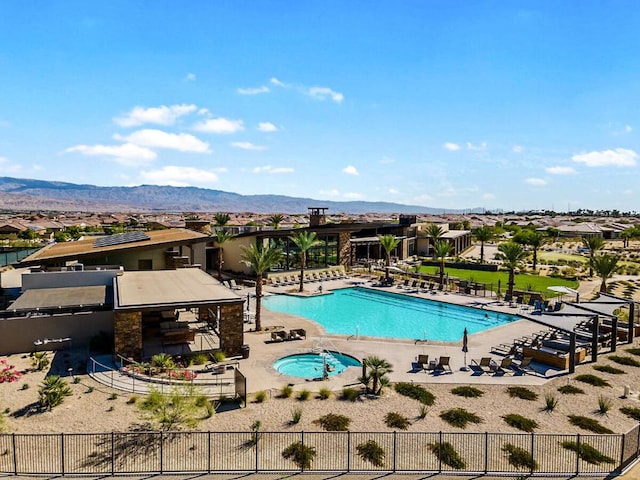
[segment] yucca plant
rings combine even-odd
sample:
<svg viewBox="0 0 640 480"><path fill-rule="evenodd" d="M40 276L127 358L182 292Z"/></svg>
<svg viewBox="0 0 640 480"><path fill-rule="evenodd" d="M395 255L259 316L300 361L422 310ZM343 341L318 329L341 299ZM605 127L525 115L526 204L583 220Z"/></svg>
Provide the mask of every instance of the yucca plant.
<svg viewBox="0 0 640 480"><path fill-rule="evenodd" d="M67 383L59 376L52 376L50 377L46 377L43 381L38 392L39 396L39 402L41 407L47 410L51 410L55 407L61 404L66 396L71 396L72 394L71 390Z"/></svg>

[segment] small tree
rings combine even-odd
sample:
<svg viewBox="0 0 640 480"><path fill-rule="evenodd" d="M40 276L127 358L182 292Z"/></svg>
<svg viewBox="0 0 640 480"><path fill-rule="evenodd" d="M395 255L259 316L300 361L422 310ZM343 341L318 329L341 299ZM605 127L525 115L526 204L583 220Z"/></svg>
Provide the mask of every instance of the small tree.
<svg viewBox="0 0 640 480"><path fill-rule="evenodd" d="M438 241L435 245L435 256L439 261L439 272L440 284L442 285L444 284L445 268L445 261L446 257L450 255L452 248L448 242L444 241Z"/></svg>
<svg viewBox="0 0 640 480"><path fill-rule="evenodd" d="M480 259L481 263L484 263L484 244L492 239L494 234L493 230L489 225L484 225L477 228L474 232L477 241L479 241L481 245Z"/></svg>
<svg viewBox="0 0 640 480"><path fill-rule="evenodd" d="M386 269L385 278L388 282L389 278L389 272L391 253L397 246L400 242L400 239L397 239L394 235L388 234L386 235L379 235L378 239L382 248L385 252L386 258Z"/></svg>
<svg viewBox="0 0 640 480"><path fill-rule="evenodd" d="M201 394L195 386L191 385L174 386L166 396L153 388L139 404L141 410L149 415L150 419L157 422L161 430L174 430L183 426L194 427L199 419L211 417L212 409L208 408L210 404L208 399Z"/></svg>
<svg viewBox="0 0 640 480"><path fill-rule="evenodd" d="M607 292L606 282L616 271L618 267L618 258L614 256L605 253L600 255L594 255L589 262L590 266L597 274L601 279L600 292Z"/></svg>
<svg viewBox="0 0 640 480"><path fill-rule="evenodd" d="M313 461L316 455L316 449L313 447L307 446L300 442L294 442L283 450L282 455L285 459L290 459L299 467L303 470L310 469Z"/></svg>
<svg viewBox="0 0 640 480"><path fill-rule="evenodd" d="M589 249L589 276L592 277L593 275L593 271L592 262L594 258L597 251L601 250L604 246L604 242L603 238L595 236L590 236L588 237L582 237L582 242L585 247Z"/></svg>
<svg viewBox="0 0 640 480"><path fill-rule="evenodd" d="M509 296L513 296L513 290L515 282L515 270L520 264L525 257L526 253L520 244L513 242L507 242L499 245L498 247L500 258L503 262L503 266L507 268L509 272L508 283L508 290L507 292Z"/></svg>
<svg viewBox="0 0 640 480"><path fill-rule="evenodd" d="M430 244L432 248L432 253L434 261L436 256L435 248L436 244L440 239L444 233L444 230L438 225L433 223L428 225L425 231L426 235L430 240Z"/></svg>
<svg viewBox="0 0 640 480"><path fill-rule="evenodd" d="M214 215L214 223L216 227L221 227L223 228L229 223L230 219L230 215L227 213L219 212Z"/></svg>
<svg viewBox="0 0 640 480"><path fill-rule="evenodd" d="M218 230L215 234L215 242L218 247L217 261L218 279L222 281L223 254L223 244L230 240L235 235L225 230Z"/></svg>
<svg viewBox="0 0 640 480"><path fill-rule="evenodd" d="M284 220L284 216L280 214L274 214L267 218L267 224L275 229L278 229L280 225L283 221Z"/></svg>
<svg viewBox="0 0 640 480"><path fill-rule="evenodd" d="M299 292L303 292L304 288L304 270L306 266L307 252L310 249L322 243L317 237L316 232L300 231L290 237L291 241L300 249L300 273Z"/></svg>
<svg viewBox="0 0 640 480"><path fill-rule="evenodd" d="M38 392L39 396L39 402L41 407L47 410L51 410L62 403L64 399L64 397L72 395L71 389L65 381L59 376L51 376L45 378L41 384Z"/></svg>
<svg viewBox="0 0 640 480"><path fill-rule="evenodd" d="M365 375L360 380L365 386L368 393L375 395L380 395L384 386L389 385L389 380L386 374L393 372L392 365L387 361L381 358L374 356L369 356L363 360L363 365L365 368Z"/></svg>

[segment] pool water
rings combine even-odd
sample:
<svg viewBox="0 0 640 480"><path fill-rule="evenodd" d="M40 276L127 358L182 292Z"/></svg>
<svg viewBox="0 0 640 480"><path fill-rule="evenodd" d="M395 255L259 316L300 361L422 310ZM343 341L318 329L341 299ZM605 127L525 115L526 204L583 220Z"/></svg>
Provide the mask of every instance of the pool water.
<svg viewBox="0 0 640 480"><path fill-rule="evenodd" d="M361 363L356 359L348 355L336 352L323 352L321 353L312 353L296 354L283 357L274 362L273 367L280 373L292 376L306 378L323 378L323 373L324 365L327 364L327 376L333 376L341 373L349 367L354 366L360 367Z"/></svg>
<svg viewBox="0 0 640 480"><path fill-rule="evenodd" d="M304 317L315 321L322 325L329 334L354 335L389 338L429 340L451 342L461 341L465 327L471 335L518 319L511 315L388 292L356 287L336 290L332 294L307 297L280 295L267 296L263 300L263 305L270 310Z"/></svg>

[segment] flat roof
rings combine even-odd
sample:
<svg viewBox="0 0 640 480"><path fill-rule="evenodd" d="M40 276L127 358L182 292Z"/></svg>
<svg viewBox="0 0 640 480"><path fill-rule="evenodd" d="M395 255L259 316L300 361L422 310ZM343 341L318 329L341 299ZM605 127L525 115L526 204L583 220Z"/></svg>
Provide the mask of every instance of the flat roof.
<svg viewBox="0 0 640 480"><path fill-rule="evenodd" d="M107 287L103 285L98 286L67 287L55 288L30 289L23 293L7 310L13 312L30 312L44 310L48 311L59 309L98 307L104 306L107 302Z"/></svg>
<svg viewBox="0 0 640 480"><path fill-rule="evenodd" d="M95 239L107 237L87 237L77 241L56 243L45 247L30 255L18 263L22 265L34 265L42 262L55 260L59 261L79 259L83 257L97 256L109 252L126 250L143 249L151 247L181 243L195 243L210 240L209 236L195 231L184 229L165 229L167 230L147 231L148 240L135 241L113 245L94 246Z"/></svg>
<svg viewBox="0 0 640 480"><path fill-rule="evenodd" d="M243 302L245 298L240 296L200 269L194 268L186 268L174 270L136 271L124 272L114 279L114 310L151 310L179 308L202 305Z"/></svg>

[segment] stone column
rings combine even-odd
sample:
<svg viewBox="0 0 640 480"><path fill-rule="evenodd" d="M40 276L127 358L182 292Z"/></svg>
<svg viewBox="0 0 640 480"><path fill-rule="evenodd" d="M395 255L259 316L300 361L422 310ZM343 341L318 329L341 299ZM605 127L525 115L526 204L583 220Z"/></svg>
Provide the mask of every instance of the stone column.
<svg viewBox="0 0 640 480"><path fill-rule="evenodd" d="M242 354L242 345L244 344L243 321L243 302L229 304L220 305L220 320L219 324L220 340L220 346L225 355L230 357L237 356Z"/></svg>
<svg viewBox="0 0 640 480"><path fill-rule="evenodd" d="M114 352L121 355L126 358L130 357L136 360L140 360L142 355L142 312L115 312L114 319Z"/></svg>
<svg viewBox="0 0 640 480"><path fill-rule="evenodd" d="M338 235L338 252L339 264L344 266L348 266L352 265L351 254L352 254L351 249L350 240L351 236L349 232L340 232Z"/></svg>

